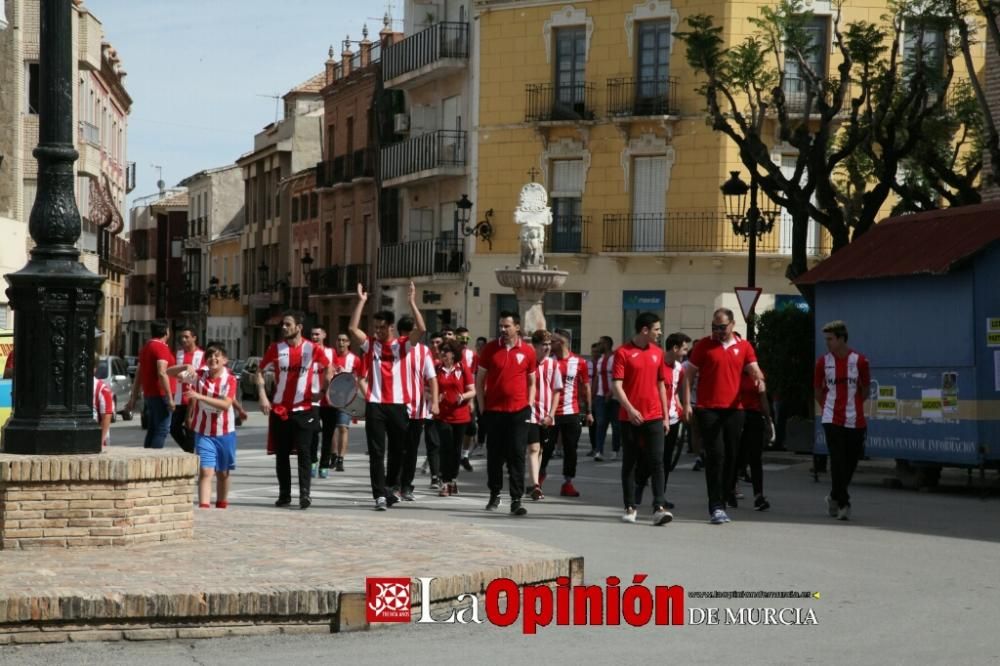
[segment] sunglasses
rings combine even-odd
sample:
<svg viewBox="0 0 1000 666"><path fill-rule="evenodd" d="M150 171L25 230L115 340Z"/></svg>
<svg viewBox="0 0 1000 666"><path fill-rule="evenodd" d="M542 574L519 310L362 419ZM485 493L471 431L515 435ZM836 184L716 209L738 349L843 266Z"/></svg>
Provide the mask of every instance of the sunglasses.
<svg viewBox="0 0 1000 666"><path fill-rule="evenodd" d="M714 331L726 331L730 324L724 324L720 325L712 324L710 328Z"/></svg>

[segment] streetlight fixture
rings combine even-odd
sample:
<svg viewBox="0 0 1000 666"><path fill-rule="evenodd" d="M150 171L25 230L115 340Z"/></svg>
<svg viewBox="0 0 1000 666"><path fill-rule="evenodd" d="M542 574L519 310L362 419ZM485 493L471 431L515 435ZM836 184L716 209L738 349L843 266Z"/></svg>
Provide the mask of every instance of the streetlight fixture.
<svg viewBox="0 0 1000 666"><path fill-rule="evenodd" d="M732 225L733 233L744 238L749 244L748 275L748 288L755 288L757 242L773 229L778 210L767 197L765 204L767 209L762 210L758 205L758 180L752 173L750 185L741 180L739 171L730 171L730 177L720 188L724 197L727 218ZM754 317L752 312L747 318L747 338L752 344L755 340ZM749 208L747 204L747 196L749 192Z"/></svg>
<svg viewBox="0 0 1000 666"><path fill-rule="evenodd" d="M473 226L469 226L469 222L473 206L473 202L468 199L467 194L463 194L458 202L456 202L455 223L458 230L460 230L463 236L474 236L484 241L492 250L492 242L493 228L491 222L494 212L492 208L486 211L484 220L477 223Z"/></svg>
<svg viewBox="0 0 1000 666"><path fill-rule="evenodd" d="M306 248L300 260L302 267L302 283L300 289L301 309L308 313L308 293L310 277L310 268L314 261L308 248Z"/></svg>

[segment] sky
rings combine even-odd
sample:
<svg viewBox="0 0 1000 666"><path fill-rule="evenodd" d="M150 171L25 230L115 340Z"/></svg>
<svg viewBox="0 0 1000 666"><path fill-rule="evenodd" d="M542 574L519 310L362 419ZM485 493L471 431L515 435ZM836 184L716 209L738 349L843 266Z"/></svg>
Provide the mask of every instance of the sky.
<svg viewBox="0 0 1000 666"><path fill-rule="evenodd" d="M377 0L85 0L85 4L102 23L107 41L114 46L128 75L124 83L133 101L128 128L127 160L136 162L137 185L128 200L155 193L159 172L153 165L162 166L162 177L168 187L201 170L232 164L242 154L251 151L254 134L275 119L275 99L266 96L280 95L323 70L329 46L333 43L338 60L344 38L361 39L362 26L367 22L371 39L377 35L388 4ZM402 0L396 0L393 15L402 19Z"/></svg>

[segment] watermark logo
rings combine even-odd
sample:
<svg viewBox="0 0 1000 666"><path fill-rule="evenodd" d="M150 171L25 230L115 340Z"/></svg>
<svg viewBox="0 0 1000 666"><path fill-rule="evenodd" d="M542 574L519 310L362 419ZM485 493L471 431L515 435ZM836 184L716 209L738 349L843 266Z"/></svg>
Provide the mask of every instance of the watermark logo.
<svg viewBox="0 0 1000 666"><path fill-rule="evenodd" d="M368 622L411 622L411 602L410 589L411 579L406 577L366 578L366 618Z"/></svg>

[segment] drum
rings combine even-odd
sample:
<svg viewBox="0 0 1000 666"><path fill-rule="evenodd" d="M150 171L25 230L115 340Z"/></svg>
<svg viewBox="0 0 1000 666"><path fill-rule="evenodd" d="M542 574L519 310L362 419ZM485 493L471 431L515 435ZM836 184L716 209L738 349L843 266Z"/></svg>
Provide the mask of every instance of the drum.
<svg viewBox="0 0 1000 666"><path fill-rule="evenodd" d="M358 387L356 378L354 374L350 372L341 372L334 376L329 385L326 394L327 400L331 406L342 410L347 408L355 399L358 393Z"/></svg>

